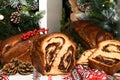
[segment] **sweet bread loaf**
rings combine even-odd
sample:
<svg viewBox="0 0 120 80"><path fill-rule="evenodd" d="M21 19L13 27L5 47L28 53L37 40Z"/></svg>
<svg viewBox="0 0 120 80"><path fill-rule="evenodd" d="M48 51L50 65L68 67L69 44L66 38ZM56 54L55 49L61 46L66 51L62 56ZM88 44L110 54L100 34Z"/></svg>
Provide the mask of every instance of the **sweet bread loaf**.
<svg viewBox="0 0 120 80"><path fill-rule="evenodd" d="M37 40L34 43L34 44L31 56L32 62L34 66L37 70L39 72L43 74L44 75L48 75L52 74L53 75L62 74L66 74L71 72L76 63L75 56L76 56L77 48L75 43L66 35L62 33L58 32L59 33L53 33L42 36Z"/></svg>
<svg viewBox="0 0 120 80"><path fill-rule="evenodd" d="M89 64L92 68L96 68L100 70L104 70L107 74L111 74L111 75L115 73L120 70L120 41L114 40L105 40L107 41L103 41L99 43L98 47L94 52L89 58Z"/></svg>
<svg viewBox="0 0 120 80"><path fill-rule="evenodd" d="M86 50L82 53L77 61L77 64L84 65L90 65L88 63L88 59L90 55L92 55L95 50L96 49L89 49L91 50Z"/></svg>
<svg viewBox="0 0 120 80"><path fill-rule="evenodd" d="M17 34L19 35L15 35L2 41L0 44L0 60L2 64L3 65L7 63L13 58L17 58L23 61L24 62L31 62L30 54L32 49L33 41L33 37L32 37L27 40L22 40L22 34ZM41 35L37 35L35 36L39 36Z"/></svg>
<svg viewBox="0 0 120 80"><path fill-rule="evenodd" d="M96 24L94 23L95 24L92 23L88 20L78 20L80 21L73 22L71 26L71 29L75 31L75 34L76 32L79 36L79 41L82 46L87 49L96 48L98 43L102 41L107 40L113 39L113 35L110 33L102 29Z"/></svg>

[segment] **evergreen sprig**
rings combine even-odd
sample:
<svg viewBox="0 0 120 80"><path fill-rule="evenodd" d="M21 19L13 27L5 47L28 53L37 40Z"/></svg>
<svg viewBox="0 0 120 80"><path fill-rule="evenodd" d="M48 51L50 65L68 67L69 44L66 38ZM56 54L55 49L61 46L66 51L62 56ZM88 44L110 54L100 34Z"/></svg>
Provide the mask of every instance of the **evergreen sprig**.
<svg viewBox="0 0 120 80"><path fill-rule="evenodd" d="M117 32L118 34L117 28L117 26L118 28L117 23L115 19L116 13L116 9L115 9L117 4L116 1L117 0L77 0L78 7L79 6L85 7L85 15L87 13L87 19L91 20L96 23L100 25L101 28L105 29L105 30L110 32L116 37L117 34L118 36ZM86 12L86 10L89 6L89 10L90 11Z"/></svg>
<svg viewBox="0 0 120 80"><path fill-rule="evenodd" d="M2 20L0 20L0 40L2 40L14 35L17 34L29 31L30 30L32 30L36 28L37 29L39 28L38 21L43 17L44 13L44 11L38 11L38 8L35 9L37 10L33 10L32 7L36 6L35 1L33 0L0 0L0 15L3 15L4 17L4 19ZM10 17L13 12L16 12L17 11L19 12L20 16L20 22L17 24L16 24L12 22L11 23L11 19ZM21 10L18 11L18 6L19 4L23 6L22 7Z"/></svg>

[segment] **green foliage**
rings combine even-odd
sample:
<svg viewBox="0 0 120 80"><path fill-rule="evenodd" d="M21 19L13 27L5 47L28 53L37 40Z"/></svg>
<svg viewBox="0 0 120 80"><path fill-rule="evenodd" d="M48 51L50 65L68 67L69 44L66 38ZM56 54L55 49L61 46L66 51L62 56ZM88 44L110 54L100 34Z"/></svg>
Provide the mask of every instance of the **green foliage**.
<svg viewBox="0 0 120 80"><path fill-rule="evenodd" d="M69 3L68 0L64 0L63 3L62 16L62 18L60 22L61 24L61 30L60 28L61 32L65 32L70 25L71 21L70 20L70 16L71 8Z"/></svg>
<svg viewBox="0 0 120 80"><path fill-rule="evenodd" d="M112 1L108 0L77 0L78 3L76 3L80 5L78 6L82 6L85 7L86 10L86 6L88 8L89 6L90 10L88 13L89 13L88 17L93 19L94 18L101 21L101 20L105 20L104 21L109 19L108 16L114 16L114 14L111 15L111 13L115 13L114 12L115 5L115 1L113 0L114 1L110 0ZM110 14L109 12L106 16L105 12L104 14L103 11L108 12L110 11L111 9L111 12Z"/></svg>
<svg viewBox="0 0 120 80"><path fill-rule="evenodd" d="M86 14L87 12L86 18L87 16L87 19L91 20L91 21L100 25L100 27L109 32L113 34L115 38L118 34L119 36L117 28L119 27L117 24L117 20L115 18L116 15L117 17L116 12L116 7L117 3L116 0L77 0L77 4L81 7L79 8L84 7L84 12L82 12Z"/></svg>
<svg viewBox="0 0 120 80"><path fill-rule="evenodd" d="M16 10L14 9L9 6L8 6L2 9L0 9L0 14L4 15L4 20L1 20L0 23L0 33L1 37L0 35L0 40L6 39L5 38L17 33L19 32L17 32L18 30L16 32L17 27L14 27L13 29L12 23L10 21L10 17L8 16L12 15L10 14Z"/></svg>
<svg viewBox="0 0 120 80"><path fill-rule="evenodd" d="M36 28L37 29L39 29L38 21L43 17L44 13L44 11L38 11L38 9L36 5L35 4L34 0L0 0L0 15L3 15L4 17L4 19L2 20L0 20L0 40L6 39L7 38L13 35L29 31L30 30L32 30ZM11 14L15 12L19 12L20 16L20 22L18 23L14 23L12 22L10 16L11 18ZM18 10L18 7L20 3L22 7L21 6L21 10ZM36 7L33 11L33 7L36 6Z"/></svg>
<svg viewBox="0 0 120 80"><path fill-rule="evenodd" d="M69 26L71 22L69 18L66 18L66 13L64 8L63 7L62 14L61 27L61 32L65 32L65 31Z"/></svg>
<svg viewBox="0 0 120 80"><path fill-rule="evenodd" d="M90 6L92 10L93 11L91 11L89 16L92 17L96 18L100 20L106 20L107 18L108 17L104 15L103 12L104 10L108 11L106 10L110 10L109 9L114 7L114 4L108 1L104 0L93 0L95 1L90 1Z"/></svg>

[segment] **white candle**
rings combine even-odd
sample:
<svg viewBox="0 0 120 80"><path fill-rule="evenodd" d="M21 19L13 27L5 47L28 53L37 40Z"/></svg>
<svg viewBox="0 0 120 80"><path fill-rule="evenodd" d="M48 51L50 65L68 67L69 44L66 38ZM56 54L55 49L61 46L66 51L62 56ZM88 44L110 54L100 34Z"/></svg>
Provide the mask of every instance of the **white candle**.
<svg viewBox="0 0 120 80"><path fill-rule="evenodd" d="M47 0L39 0L39 11L45 11L43 18L39 20L39 24L40 28L44 28L47 29Z"/></svg>

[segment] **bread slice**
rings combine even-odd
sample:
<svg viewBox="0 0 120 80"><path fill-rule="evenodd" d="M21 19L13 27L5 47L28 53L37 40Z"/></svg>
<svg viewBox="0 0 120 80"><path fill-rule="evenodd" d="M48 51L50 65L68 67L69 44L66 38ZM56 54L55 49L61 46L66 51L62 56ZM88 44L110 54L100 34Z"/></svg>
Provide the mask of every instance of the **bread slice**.
<svg viewBox="0 0 120 80"><path fill-rule="evenodd" d="M31 56L31 59L35 68L36 68L38 72L42 73L44 75L58 75L67 74L71 73L72 70L76 64L76 60L75 58L77 51L77 46L75 42L68 36L62 33L58 32L54 33L52 33L42 36L37 40L34 43L34 45Z"/></svg>
<svg viewBox="0 0 120 80"><path fill-rule="evenodd" d="M99 69L100 70L104 70L107 74L111 74L112 75L118 71L120 70L120 41L114 40L105 40L107 41L103 41L99 43L98 47L94 52L89 58L89 63L90 67Z"/></svg>
<svg viewBox="0 0 120 80"><path fill-rule="evenodd" d="M80 56L81 57L77 60L77 64L84 65L88 65L88 57L92 54L94 54L92 53L96 50L94 49L89 49L91 50L87 50L83 52Z"/></svg>

